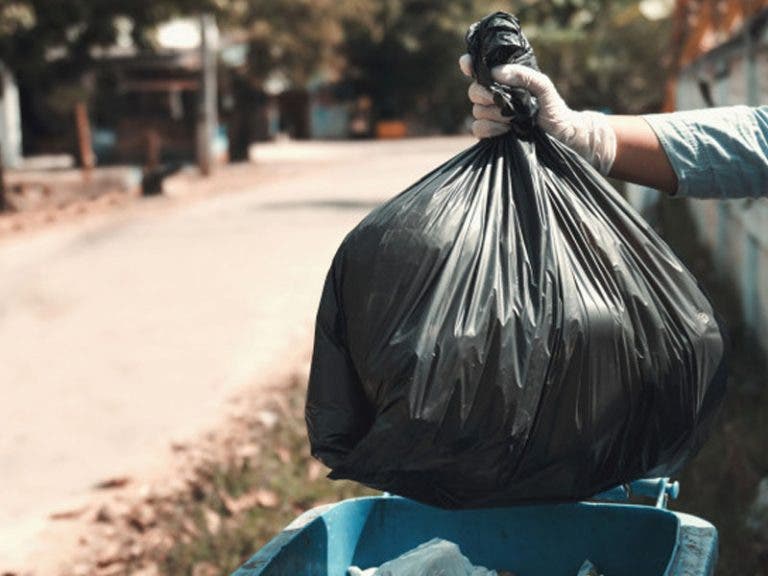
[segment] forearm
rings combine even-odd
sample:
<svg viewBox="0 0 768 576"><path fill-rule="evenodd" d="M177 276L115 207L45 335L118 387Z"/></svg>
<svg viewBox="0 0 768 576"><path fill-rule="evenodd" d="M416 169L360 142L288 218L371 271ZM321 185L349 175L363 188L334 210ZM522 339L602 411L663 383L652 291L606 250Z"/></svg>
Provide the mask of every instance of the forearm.
<svg viewBox="0 0 768 576"><path fill-rule="evenodd" d="M721 199L768 196L768 107L752 108L744 106L726 107L641 116L606 116L607 122L613 128L616 138L616 156L609 175L615 178L653 187L671 194L702 198L717 198Z"/></svg>
<svg viewBox="0 0 768 576"><path fill-rule="evenodd" d="M676 195L689 197L726 199L768 196L768 107L751 108L746 106L727 107L649 115L642 118L653 132L665 153L677 179Z"/></svg>
<svg viewBox="0 0 768 576"><path fill-rule="evenodd" d="M611 116L589 111L575 112L567 106L548 77L537 70L516 64L508 64L493 69L493 80L505 85L525 89L539 100L538 124L549 135L569 147L601 172L615 178L651 187L676 195L703 198L733 198L768 196L768 106L753 108L741 106L638 116ZM509 118L503 117L489 91L475 82L469 89L470 100L475 104L473 131L479 138L496 137L510 130ZM467 76L472 74L471 58L465 54L460 65Z"/></svg>
<svg viewBox="0 0 768 576"><path fill-rule="evenodd" d="M669 159L654 131L646 121L640 116L610 116L606 118L616 134L616 156L608 176L614 178L650 187L672 194L677 190L678 181Z"/></svg>

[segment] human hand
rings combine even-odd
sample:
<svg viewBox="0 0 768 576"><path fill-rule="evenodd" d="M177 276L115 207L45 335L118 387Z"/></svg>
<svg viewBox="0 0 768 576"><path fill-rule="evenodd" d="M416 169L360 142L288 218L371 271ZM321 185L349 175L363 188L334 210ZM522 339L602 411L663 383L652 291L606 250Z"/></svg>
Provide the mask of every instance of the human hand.
<svg viewBox="0 0 768 576"><path fill-rule="evenodd" d="M606 176L609 172L616 156L616 135L603 113L589 111L577 112L569 108L548 76L530 67L514 64L506 64L492 69L493 78L498 83L527 90L538 100L539 108L537 123L547 133L575 151ZM474 81L469 88L468 94L473 106L474 122L472 128L474 136L482 139L501 135L510 130L511 117L504 116L494 102L493 95L488 89ZM472 60L470 54L464 54L459 61L462 72L472 78Z"/></svg>

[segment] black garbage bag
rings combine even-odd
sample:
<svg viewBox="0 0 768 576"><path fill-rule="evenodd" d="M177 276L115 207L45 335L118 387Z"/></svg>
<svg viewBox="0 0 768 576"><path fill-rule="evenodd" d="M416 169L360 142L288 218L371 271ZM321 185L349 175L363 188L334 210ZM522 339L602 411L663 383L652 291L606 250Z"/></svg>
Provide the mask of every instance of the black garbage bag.
<svg viewBox="0 0 768 576"><path fill-rule="evenodd" d="M487 69L505 61L536 63L515 19L499 12L471 28L467 38L479 80L492 88L513 119L514 133L479 141L370 214L345 238L332 263L319 308L305 417L313 454L332 469L330 478L345 478L442 507L496 506L525 501L584 499L615 485L642 477L672 474L700 447L724 392L723 339L711 305L673 252L590 165L535 126L536 101L529 94L492 84Z"/></svg>

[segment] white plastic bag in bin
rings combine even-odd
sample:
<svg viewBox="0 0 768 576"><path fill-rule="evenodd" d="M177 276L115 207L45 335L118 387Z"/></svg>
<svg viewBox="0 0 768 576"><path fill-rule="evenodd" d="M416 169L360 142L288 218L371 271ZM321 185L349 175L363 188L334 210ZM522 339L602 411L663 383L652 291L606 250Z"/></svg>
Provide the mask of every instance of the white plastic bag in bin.
<svg viewBox="0 0 768 576"><path fill-rule="evenodd" d="M498 576L497 571L474 566L470 562L461 552L457 545L449 541L438 539L433 539L425 543L393 560L386 562L377 569L370 568L365 570L355 567L349 567L348 576Z"/></svg>

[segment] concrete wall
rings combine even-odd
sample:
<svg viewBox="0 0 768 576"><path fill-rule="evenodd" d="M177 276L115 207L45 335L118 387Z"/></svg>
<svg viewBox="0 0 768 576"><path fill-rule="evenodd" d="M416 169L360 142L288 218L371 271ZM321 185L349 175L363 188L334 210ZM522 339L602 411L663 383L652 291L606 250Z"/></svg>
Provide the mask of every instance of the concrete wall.
<svg viewBox="0 0 768 576"><path fill-rule="evenodd" d="M745 323L759 336L764 348L768 351L768 199L719 201L711 200L685 200L696 224L696 232L705 245L711 249L718 270L738 288ZM714 106L745 104L756 106L768 104L768 12L746 24L743 32L696 60L683 70L679 78L677 98L677 108L681 110L703 108L708 106L700 88L701 82L708 86ZM630 202L641 212L651 210L658 196L658 192L633 186L627 191Z"/></svg>
<svg viewBox="0 0 768 576"><path fill-rule="evenodd" d="M2 156L3 164L7 167L15 167L20 163L22 155L22 138L18 88L9 70L0 61L0 145L2 149Z"/></svg>

